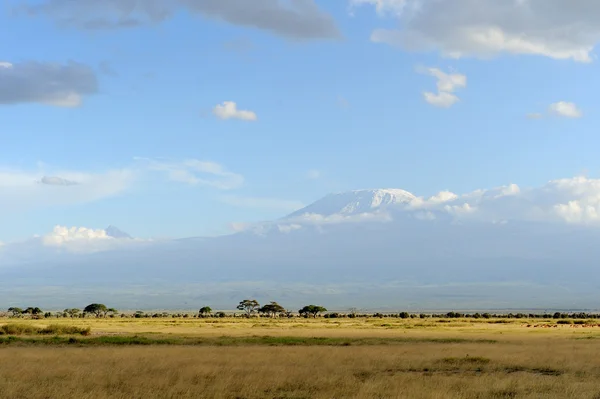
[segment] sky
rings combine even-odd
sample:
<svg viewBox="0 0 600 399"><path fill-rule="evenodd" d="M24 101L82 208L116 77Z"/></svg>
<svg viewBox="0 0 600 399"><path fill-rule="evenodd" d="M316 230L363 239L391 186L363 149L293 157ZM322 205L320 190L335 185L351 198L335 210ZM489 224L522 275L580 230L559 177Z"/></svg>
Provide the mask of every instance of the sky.
<svg viewBox="0 0 600 399"><path fill-rule="evenodd" d="M58 225L101 229L113 224L137 238L209 236L230 233L234 223L252 223L279 218L332 193L365 188L399 188L426 198L444 190L461 193L513 184L523 187L543 187L551 180L580 176L597 177L600 171L597 134L600 82L596 46L600 39L600 3L594 0L571 2L560 0L273 0L46 0L28 1L8 0L0 11L0 121L0 242L14 242L50 232Z"/></svg>

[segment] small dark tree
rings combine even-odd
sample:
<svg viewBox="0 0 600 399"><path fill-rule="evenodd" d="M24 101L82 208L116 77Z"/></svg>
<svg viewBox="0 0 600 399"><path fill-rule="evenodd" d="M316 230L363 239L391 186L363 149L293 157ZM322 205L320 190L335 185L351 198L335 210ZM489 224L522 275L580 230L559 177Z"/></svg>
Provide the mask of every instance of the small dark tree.
<svg viewBox="0 0 600 399"><path fill-rule="evenodd" d="M245 312L247 317L249 317L254 313L259 310L260 306L260 304L255 300L253 300L247 299L242 301L238 304L237 309Z"/></svg>
<svg viewBox="0 0 600 399"><path fill-rule="evenodd" d="M95 303L89 305L84 308L84 314L89 314L87 313L93 314L97 317L105 316L107 312L108 313L109 309L103 304L99 304Z"/></svg>
<svg viewBox="0 0 600 399"><path fill-rule="evenodd" d="M285 313L285 308L284 308L276 302L271 302L261 307L258 311L261 313L269 315L270 317L274 317L278 315L279 314Z"/></svg>
<svg viewBox="0 0 600 399"><path fill-rule="evenodd" d="M42 314L44 312L38 307L29 307L22 311L23 314L38 315Z"/></svg>
<svg viewBox="0 0 600 399"><path fill-rule="evenodd" d="M313 305L308 305L299 310L300 315L312 315L315 319L319 313L325 312L328 310L327 309L321 306Z"/></svg>
<svg viewBox="0 0 600 399"><path fill-rule="evenodd" d="M203 306L205 307L200 308L199 313L200 317L208 317L212 313L212 309L208 306Z"/></svg>

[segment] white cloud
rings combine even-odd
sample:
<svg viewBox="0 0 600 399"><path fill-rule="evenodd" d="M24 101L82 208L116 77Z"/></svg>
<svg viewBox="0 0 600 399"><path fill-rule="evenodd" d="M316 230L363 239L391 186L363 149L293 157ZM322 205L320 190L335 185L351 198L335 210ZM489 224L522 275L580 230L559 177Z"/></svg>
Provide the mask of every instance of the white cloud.
<svg viewBox="0 0 600 399"><path fill-rule="evenodd" d="M394 29L377 29L372 32L371 41L385 43L409 50L424 51L436 50L449 57L458 58L470 56L482 58L488 58L502 53L538 55L558 59L569 59L580 62L590 62L594 58L593 49L600 41L600 27L597 23L597 17L600 13L600 2L593 0L566 1L562 0L408 0L404 1L392 0L351 0L356 4L371 4L380 14L386 11L392 11L398 16L400 28Z"/></svg>
<svg viewBox="0 0 600 399"><path fill-rule="evenodd" d="M445 108L449 108L450 107L459 101L459 99L456 95L444 92L441 92L437 94L429 92L425 92L423 93L425 101L434 106Z"/></svg>
<svg viewBox="0 0 600 399"><path fill-rule="evenodd" d="M244 178L242 175L228 171L221 165L215 162L192 159L180 162L158 159L141 158L137 156L136 160L142 163L144 169L166 173L169 179L173 181L193 185L202 185L224 190L228 190L241 187L244 183Z"/></svg>
<svg viewBox="0 0 600 399"><path fill-rule="evenodd" d="M35 258L49 255L56 252L79 253L93 253L132 248L145 244L149 244L157 241L125 237L116 238L109 235L108 231L101 229L94 229L83 227L69 227L57 225L48 233L40 236L36 235L30 239L25 241L8 243L3 246L3 255L6 256L16 255L21 258L25 253Z"/></svg>
<svg viewBox="0 0 600 399"><path fill-rule="evenodd" d="M91 68L85 65L73 62L65 64L60 64L33 62L22 62L18 63L0 62L0 104L37 103L61 107L76 107L82 104L84 96L96 93L98 89L96 76Z"/></svg>
<svg viewBox="0 0 600 399"><path fill-rule="evenodd" d="M557 116L565 117L570 118L579 118L583 116L582 112L573 102L567 102L561 101L551 104L549 107L549 112Z"/></svg>
<svg viewBox="0 0 600 399"><path fill-rule="evenodd" d="M448 74L437 68L418 68L417 71L423 73L431 75L437 79L437 93L427 92L423 93L425 100L430 104L438 107L442 107L446 108L450 107L460 100L458 97L452 93L458 89L466 87L467 83L467 78L464 74L452 73Z"/></svg>
<svg viewBox="0 0 600 399"><path fill-rule="evenodd" d="M257 121L257 116L254 112L246 110L239 110L236 103L231 101L226 101L221 104L217 105L213 108L213 114L218 118L224 120L233 119L237 119L247 121Z"/></svg>
<svg viewBox="0 0 600 399"><path fill-rule="evenodd" d="M285 200L274 198L244 197L234 196L225 196L220 199L225 203L234 206L239 207L263 209L291 212L303 208L304 204L299 201L289 200Z"/></svg>

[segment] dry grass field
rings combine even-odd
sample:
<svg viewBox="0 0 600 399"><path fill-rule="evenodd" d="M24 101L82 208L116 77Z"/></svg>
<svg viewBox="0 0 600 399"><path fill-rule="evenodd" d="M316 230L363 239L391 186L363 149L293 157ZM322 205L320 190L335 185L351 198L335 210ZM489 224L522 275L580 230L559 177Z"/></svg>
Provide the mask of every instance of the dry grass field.
<svg viewBox="0 0 600 399"><path fill-rule="evenodd" d="M226 319L91 319L18 320L20 324L38 328L56 325L92 328L89 336L19 335L0 334L0 398L591 398L600 398L600 327L557 325L555 320L391 319ZM15 323L14 319L0 320L0 325Z"/></svg>

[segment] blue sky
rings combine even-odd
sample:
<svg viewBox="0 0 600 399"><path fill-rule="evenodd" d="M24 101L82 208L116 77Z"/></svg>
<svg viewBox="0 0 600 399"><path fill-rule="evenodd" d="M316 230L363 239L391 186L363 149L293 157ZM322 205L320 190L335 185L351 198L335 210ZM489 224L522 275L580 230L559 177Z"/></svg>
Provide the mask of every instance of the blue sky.
<svg viewBox="0 0 600 399"><path fill-rule="evenodd" d="M440 0L440 12L415 0L363 0L353 9L349 1L296 0L306 11L275 1L256 1L257 13L237 11L249 5L238 0L223 1L206 10L199 0L163 0L155 4L169 16L154 20L141 1L122 1L134 12L127 17L113 1L83 0L76 4L57 0L30 2L12 0L0 13L0 25L7 34L0 44L0 180L0 241L16 240L48 232L56 225L102 228L113 223L136 237L180 237L228 233L231 222L253 222L278 218L331 192L363 188L401 188L425 197L447 189L457 193L515 183L521 186L541 186L549 180L584 174L597 177L600 166L597 150L599 72L593 49L600 38L600 30L595 25L600 7L591 1L572 6L554 0L542 8L538 0L502 3L481 0L475 10L449 12L443 23L436 23L449 0ZM459 99L452 103L428 103L423 92L438 94L434 70L465 80L442 91ZM227 100L256 116L256 120L219 118L213 110ZM86 29L87 15L105 23L101 29ZM140 18L133 27L110 26L119 19L130 21ZM278 22L287 9L295 12L289 23ZM378 29L397 29L402 33L389 38ZM474 25L488 30L472 32Z"/></svg>

